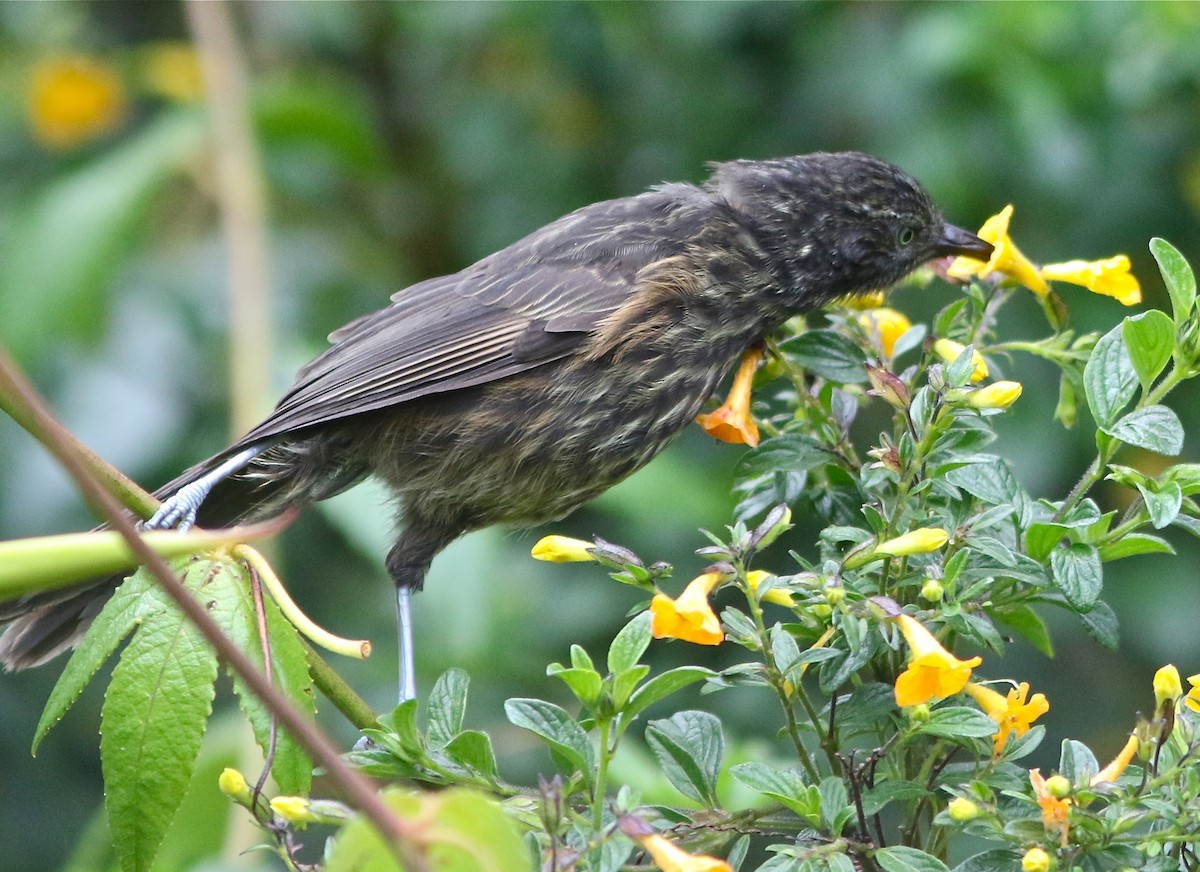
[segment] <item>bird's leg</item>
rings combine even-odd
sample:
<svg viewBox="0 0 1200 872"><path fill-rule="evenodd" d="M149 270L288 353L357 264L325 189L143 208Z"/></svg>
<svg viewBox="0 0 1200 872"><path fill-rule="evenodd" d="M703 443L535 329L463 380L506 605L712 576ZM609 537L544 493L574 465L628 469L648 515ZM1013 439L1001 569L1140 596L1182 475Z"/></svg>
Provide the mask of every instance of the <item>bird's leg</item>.
<svg viewBox="0 0 1200 872"><path fill-rule="evenodd" d="M756 448L760 439L758 428L751 415L752 386L754 375L764 356L762 344L755 344L744 352L726 400L720 407L712 412L698 416L695 420L708 434L722 441L747 444Z"/></svg>
<svg viewBox="0 0 1200 872"><path fill-rule="evenodd" d="M217 484L243 467L267 448L268 442L251 446L232 456L196 480L182 487L163 502L153 516L144 523L146 529L162 529L175 528L184 533L194 525L197 513L202 503Z"/></svg>
<svg viewBox="0 0 1200 872"><path fill-rule="evenodd" d="M408 586L396 586L399 664L399 703L416 698L415 671L413 648L411 601L412 588Z"/></svg>

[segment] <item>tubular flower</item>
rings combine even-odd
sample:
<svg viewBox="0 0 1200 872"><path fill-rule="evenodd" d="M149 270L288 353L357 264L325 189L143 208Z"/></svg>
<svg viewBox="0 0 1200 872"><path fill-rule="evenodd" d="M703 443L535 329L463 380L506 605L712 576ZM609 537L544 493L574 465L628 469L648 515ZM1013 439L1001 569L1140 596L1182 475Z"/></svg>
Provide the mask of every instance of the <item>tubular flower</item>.
<svg viewBox="0 0 1200 872"><path fill-rule="evenodd" d="M913 655L906 670L897 679L895 685L895 697L897 705L903 708L926 703L932 699L948 697L961 691L970 679L972 669L983 661L977 656L966 661L960 660L944 648L928 630L914 618L906 614L902 614L896 619Z"/></svg>
<svg viewBox="0 0 1200 872"><path fill-rule="evenodd" d="M952 363L965 351L966 347L960 343L947 339L937 339L932 346L933 352L946 363ZM986 378L989 373L987 365L983 357L977 350L973 350L972 357L975 367L970 377L971 383L976 383Z"/></svg>
<svg viewBox="0 0 1200 872"><path fill-rule="evenodd" d="M763 357L763 352L756 347L745 352L726 400L719 408L710 413L697 416L696 421L706 433L718 440L757 447L760 438L758 429L750 413L751 391L754 374Z"/></svg>
<svg viewBox="0 0 1200 872"><path fill-rule="evenodd" d="M1094 293L1112 297L1127 307L1140 303L1142 299L1140 284L1130 271L1131 267L1129 258L1123 254L1108 259L1093 261L1076 260L1043 266L1040 271L1044 278L1056 281L1063 281L1083 286Z"/></svg>
<svg viewBox="0 0 1200 872"><path fill-rule="evenodd" d="M1039 769L1031 769L1029 774L1031 785L1042 812L1043 825L1047 832L1059 835L1061 847L1066 847L1069 834L1069 814L1071 803L1071 798L1058 796L1047 786L1047 780L1042 777Z"/></svg>
<svg viewBox="0 0 1200 872"><path fill-rule="evenodd" d="M1116 757L1090 780L1090 785L1094 787L1101 784L1115 782L1125 770L1136 754L1140 744L1136 735L1130 735L1126 743Z"/></svg>
<svg viewBox="0 0 1200 872"><path fill-rule="evenodd" d="M988 218L977 235L993 245L993 254L986 264L964 257L956 258L946 272L951 278L968 279L974 276L986 278L996 271L1003 273L1031 290L1040 297L1046 296L1051 289L1035 266L1018 249L1009 237L1008 228L1013 212L1013 207L1010 203L999 213Z"/></svg>
<svg viewBox="0 0 1200 872"><path fill-rule="evenodd" d="M792 594L788 591L772 588L763 595L761 600L792 608L795 604ZM762 570L755 570L748 573L746 580L752 592L756 592L761 583L772 574Z"/></svg>
<svg viewBox="0 0 1200 872"><path fill-rule="evenodd" d="M1026 682L1022 682L1005 696L985 686L971 682L965 686L965 690L980 706L987 715L998 723L999 728L994 737L994 753L997 757L1003 749L1010 735L1014 733L1019 737L1025 735L1034 721L1049 711L1049 704L1044 694L1038 693L1027 701L1030 685Z"/></svg>
<svg viewBox="0 0 1200 872"><path fill-rule="evenodd" d="M1187 678L1188 681L1191 686L1184 700L1187 706L1194 711L1200 712L1200 672Z"/></svg>
<svg viewBox="0 0 1200 872"><path fill-rule="evenodd" d="M723 578L719 572L707 572L694 579L676 600L660 593L655 595L650 606L652 617L651 630L654 638L675 638L703 645L718 645L725 639L719 621L708 601L708 596Z"/></svg>
<svg viewBox="0 0 1200 872"><path fill-rule="evenodd" d="M33 70L28 96L28 112L35 138L44 145L56 148L73 148L102 136L118 125L128 112L125 88L115 70L104 62L84 56L60 56L40 61Z"/></svg>
<svg viewBox="0 0 1200 872"><path fill-rule="evenodd" d="M1181 680L1177 668L1169 664L1156 671L1153 682L1156 700L1156 710L1161 712L1168 702L1173 706L1183 694Z"/></svg>
<svg viewBox="0 0 1200 872"><path fill-rule="evenodd" d="M535 559L547 562L586 562L596 560L590 550L595 548L594 543L558 535L551 535L542 538L531 548L531 556Z"/></svg>
<svg viewBox="0 0 1200 872"><path fill-rule="evenodd" d="M999 409L1001 410L1009 408L1021 395L1023 388L1019 382L1011 381L998 381L973 392L967 397L967 405L979 410Z"/></svg>
<svg viewBox="0 0 1200 872"><path fill-rule="evenodd" d="M938 550L949 540L949 534L942 528L920 528L885 541L876 546L873 553L896 557L928 553Z"/></svg>
<svg viewBox="0 0 1200 872"><path fill-rule="evenodd" d="M662 872L732 872L732 868L726 861L705 855L694 855L689 853L658 834L651 834L637 838L637 842L651 857Z"/></svg>
<svg viewBox="0 0 1200 872"><path fill-rule="evenodd" d="M251 790L243 774L238 770L226 767L221 773L218 780L219 789L227 796L236 802L248 808L253 807L253 798Z"/></svg>
<svg viewBox="0 0 1200 872"><path fill-rule="evenodd" d="M911 328L911 321L902 313L891 308L879 307L865 312L858 316L858 321L869 334L878 337L884 357L891 358L898 339Z"/></svg>

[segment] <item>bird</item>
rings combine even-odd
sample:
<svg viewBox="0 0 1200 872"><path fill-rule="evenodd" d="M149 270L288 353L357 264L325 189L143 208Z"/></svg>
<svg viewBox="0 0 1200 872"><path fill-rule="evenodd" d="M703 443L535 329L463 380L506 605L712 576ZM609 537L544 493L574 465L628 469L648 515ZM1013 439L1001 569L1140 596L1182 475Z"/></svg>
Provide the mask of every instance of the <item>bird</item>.
<svg viewBox="0 0 1200 872"><path fill-rule="evenodd" d="M399 613L401 700L415 696L411 635L411 592L420 590L435 555L466 532L498 524L530 526L561 518L646 464L689 424L737 361L790 318L841 298L888 288L928 261L953 255L987 260L992 246L946 220L917 180L887 161L859 152L821 152L780 158L713 163L703 184L666 183L639 194L583 206L455 274L424 280L392 295L390 304L332 332L328 349L305 366L271 413L241 438L155 492L163 502L147 528L219 527L269 518L337 494L374 475L398 497L398 535L386 558ZM75 644L121 579L106 578L0 605L0 664L11 670L39 665Z"/></svg>

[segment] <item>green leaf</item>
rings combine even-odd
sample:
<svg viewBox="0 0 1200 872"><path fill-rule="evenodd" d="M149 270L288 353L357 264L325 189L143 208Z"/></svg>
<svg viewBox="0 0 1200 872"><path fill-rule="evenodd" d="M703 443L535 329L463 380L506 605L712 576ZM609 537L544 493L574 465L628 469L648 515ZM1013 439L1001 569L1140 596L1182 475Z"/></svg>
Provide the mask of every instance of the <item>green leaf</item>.
<svg viewBox="0 0 1200 872"><path fill-rule="evenodd" d="M819 824L821 799L817 786L806 784L801 774L795 770L779 770L757 761L736 764L730 770L731 775L738 781L749 788L778 801L814 826Z"/></svg>
<svg viewBox="0 0 1200 872"><path fill-rule="evenodd" d="M226 560L199 560L192 563L189 578L196 578L198 594L208 603L209 612L234 643L259 670L264 666L263 650L248 572L241 564ZM276 603L268 596L264 596L263 604L271 656L273 682L295 706L310 718L315 717L315 696L303 646L294 627L282 616ZM311 787L312 765L310 758L288 731L277 728L272 773L282 793L294 795L306 795ZM233 675L233 686L241 709L250 724L257 742L265 755L272 741L272 714L238 676Z"/></svg>
<svg viewBox="0 0 1200 872"><path fill-rule="evenodd" d="M872 856L875 861L884 872L949 872L948 867L941 861L926 852L917 849L903 846L894 846L877 850Z"/></svg>
<svg viewBox="0 0 1200 872"><path fill-rule="evenodd" d="M1035 523L1030 525L1026 531L1025 540L1025 551L1033 559L1042 563L1056 547L1063 541L1068 528L1061 524L1053 523Z"/></svg>
<svg viewBox="0 0 1200 872"><path fill-rule="evenodd" d="M1010 872L1020 867L1021 854L1013 851L1001 849L993 849L971 856L954 868L954 872Z"/></svg>
<svg viewBox="0 0 1200 872"><path fill-rule="evenodd" d="M586 732L565 710L551 703L536 699L513 698L506 701L504 706L506 715L510 722L519 727L529 730L542 738L590 783L594 780L594 752ZM569 776L574 773L569 771L563 773Z"/></svg>
<svg viewBox="0 0 1200 872"><path fill-rule="evenodd" d="M180 612L172 608L143 623L130 641L112 675L102 710L101 757L107 810L113 839L124 871L135 872L149 869L163 837L187 789L211 709L218 666L215 653ZM185 582L193 589L200 580L190 571Z"/></svg>
<svg viewBox="0 0 1200 872"><path fill-rule="evenodd" d="M799 336L783 342L781 348L797 365L816 375L836 383L858 383L866 381L865 357L862 349L841 334L825 330L810 330Z"/></svg>
<svg viewBox="0 0 1200 872"><path fill-rule="evenodd" d="M1117 540L1099 547L1100 559L1104 562L1109 562L1126 557L1152 553L1176 554L1175 549L1168 542L1157 536L1137 533L1130 533ZM1176 520L1173 516L1171 524Z"/></svg>
<svg viewBox="0 0 1200 872"><path fill-rule="evenodd" d="M635 617L619 632L610 645L607 657L607 664L609 672L614 675L625 671L637 665L651 642L651 615L645 611Z"/></svg>
<svg viewBox="0 0 1200 872"><path fill-rule="evenodd" d="M1113 424L1137 392L1139 381L1123 339L1123 328L1119 324L1099 340L1093 349L1084 370L1084 384L1086 397L1094 418L1100 427L1107 428Z"/></svg>
<svg viewBox="0 0 1200 872"><path fill-rule="evenodd" d="M1101 593L1103 581L1101 564L1096 547L1086 544L1076 543L1066 547L1057 549L1051 553L1051 565L1054 581L1072 607L1081 612L1086 612L1096 604Z"/></svg>
<svg viewBox="0 0 1200 872"><path fill-rule="evenodd" d="M1024 497L1024 490L1004 459L995 456L982 454L973 456L971 464L946 472L945 479L955 486L990 505L1015 504Z"/></svg>
<svg viewBox="0 0 1200 872"><path fill-rule="evenodd" d="M925 798L929 795L929 789L923 784L910 781L898 780L900 781L886 781L863 792L863 811L868 816L872 816L882 810L887 804L897 801L906 801Z"/></svg>
<svg viewBox="0 0 1200 872"><path fill-rule="evenodd" d="M647 726L645 736L647 743L659 761L668 780L683 794L709 808L720 807L716 795L716 783L724 753L724 741L720 720L707 712L695 711L682 711L667 719L651 721Z"/></svg>
<svg viewBox="0 0 1200 872"><path fill-rule="evenodd" d="M651 679L635 692L622 712L623 718L626 723L650 705L687 686L718 674L707 668L695 666L682 666L664 672Z"/></svg>
<svg viewBox="0 0 1200 872"><path fill-rule="evenodd" d="M1047 657L1054 657L1054 650L1048 627L1039 615L1029 605L1021 604L992 612L996 617L1011 627Z"/></svg>
<svg viewBox="0 0 1200 872"><path fill-rule="evenodd" d="M1156 237L1150 240L1149 247L1158 265L1171 300L1175 324L1182 324L1191 316L1196 297L1196 280L1193 272L1187 261L1177 249L1164 239Z"/></svg>
<svg viewBox="0 0 1200 872"><path fill-rule="evenodd" d="M1083 743L1075 740L1067 739L1062 742L1060 756L1059 773L1077 785L1085 785L1099 772L1100 766L1094 753Z"/></svg>
<svg viewBox="0 0 1200 872"><path fill-rule="evenodd" d="M928 719L918 727L917 732L949 739L992 737L996 732L998 727L995 721L976 709L960 706L938 707L932 711Z"/></svg>
<svg viewBox="0 0 1200 872"><path fill-rule="evenodd" d="M613 675L610 694L613 706L618 710L624 709L631 696L645 677L650 671L650 667L642 663Z"/></svg>
<svg viewBox="0 0 1200 872"><path fill-rule="evenodd" d="M1138 489L1146 506L1152 525L1156 529L1162 529L1172 523L1181 510L1182 504L1182 492L1178 484L1172 482L1161 486L1157 490L1147 486L1139 485Z"/></svg>
<svg viewBox="0 0 1200 872"><path fill-rule="evenodd" d="M427 729L426 733L430 747L437 749L445 748L462 730L470 678L463 669L452 668L442 673L431 690L426 706Z"/></svg>
<svg viewBox="0 0 1200 872"><path fill-rule="evenodd" d="M1117 617L1110 607L1102 601L1098 601L1091 610L1079 616L1084 628L1093 639L1110 651L1116 651L1119 643L1119 625Z"/></svg>
<svg viewBox="0 0 1200 872"><path fill-rule="evenodd" d="M143 615L166 607L166 597L145 571L139 571L120 585L102 609L72 655L49 696L36 729L31 752L36 756L39 745L51 728L60 721L95 674Z"/></svg>
<svg viewBox="0 0 1200 872"><path fill-rule="evenodd" d="M1184 440L1183 427L1176 413L1168 407L1161 405L1153 405L1147 407L1136 409L1123 417L1113 425L1105 428L1106 432L1126 443L1168 456L1177 456L1182 449Z"/></svg>
<svg viewBox="0 0 1200 872"><path fill-rule="evenodd" d="M566 683L573 693L582 703L590 708L594 708L598 701L602 687L602 677L593 669L584 669L568 668L556 663L548 666L546 672L547 676L555 677Z"/></svg>
<svg viewBox="0 0 1200 872"><path fill-rule="evenodd" d="M451 760L492 780L498 777L498 769L489 735L483 732L474 730L460 731L442 750Z"/></svg>
<svg viewBox="0 0 1200 872"><path fill-rule="evenodd" d="M1171 318L1161 311L1155 309L1124 319L1122 336L1144 392L1149 390L1155 380L1161 373L1171 358L1175 342L1175 329Z"/></svg>
<svg viewBox="0 0 1200 872"><path fill-rule="evenodd" d="M845 783L840 777L832 776L821 780L818 786L818 791L821 803L821 815L827 829L835 836L839 836L844 826L855 814L855 808L850 804Z"/></svg>
<svg viewBox="0 0 1200 872"><path fill-rule="evenodd" d="M757 449L748 453L739 461L735 473L738 478L749 478L776 472L803 472L815 467L834 461L835 457L809 437L796 434L786 434L764 440Z"/></svg>

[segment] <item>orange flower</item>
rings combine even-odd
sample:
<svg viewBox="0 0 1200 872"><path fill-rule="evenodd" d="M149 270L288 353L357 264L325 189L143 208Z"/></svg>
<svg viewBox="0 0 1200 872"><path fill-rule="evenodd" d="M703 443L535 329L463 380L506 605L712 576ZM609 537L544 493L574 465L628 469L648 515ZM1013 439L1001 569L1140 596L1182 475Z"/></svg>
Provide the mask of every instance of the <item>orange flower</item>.
<svg viewBox="0 0 1200 872"><path fill-rule="evenodd" d="M1136 735L1130 735L1125 745L1114 759L1091 779L1090 783L1092 787L1105 783L1114 783L1124 771L1137 753L1140 744Z"/></svg>
<svg viewBox="0 0 1200 872"><path fill-rule="evenodd" d="M725 639L719 621L708 601L708 596L724 577L718 572L707 572L694 579L676 600L660 593L655 595L650 606L652 617L651 630L654 638L675 638L703 645L718 645Z"/></svg>
<svg viewBox="0 0 1200 872"><path fill-rule="evenodd" d="M997 722L999 728L994 737L994 753L997 757L1003 749L1009 736L1014 733L1019 737L1028 732L1032 723L1050 710L1045 694L1038 693L1026 702L1030 687L1028 683L1022 682L1014 689L1009 690L1006 697L985 686L971 682L965 686L965 690L980 706L987 715Z"/></svg>
<svg viewBox="0 0 1200 872"><path fill-rule="evenodd" d="M901 614L897 619L901 630L912 651L913 655L906 670L897 679L895 685L895 698L898 706L907 707L925 703L935 698L943 698L960 692L970 679L972 669L983 661L977 656L966 661L960 660L944 648L922 624L908 614Z"/></svg>
<svg viewBox="0 0 1200 872"><path fill-rule="evenodd" d="M1052 789L1058 785L1051 784L1041 776L1040 769L1032 769L1029 774L1031 785L1042 812L1043 825L1047 832L1059 835L1061 847L1067 847L1069 832L1069 816L1071 801L1070 797L1054 795L1063 791ZM1059 776L1054 776L1050 782L1066 781ZM1066 784L1068 791L1070 785Z"/></svg>
<svg viewBox="0 0 1200 872"><path fill-rule="evenodd" d="M756 347L745 352L725 403L711 413L699 415L695 421L711 436L722 441L757 447L760 438L759 431L750 413L751 391L754 374L763 357L762 351Z"/></svg>
<svg viewBox="0 0 1200 872"><path fill-rule="evenodd" d="M657 833L637 839L640 845L651 857L662 872L732 872L732 867L725 861L706 855L692 855Z"/></svg>
<svg viewBox="0 0 1200 872"><path fill-rule="evenodd" d="M84 56L58 56L40 61L33 69L28 96L28 112L35 137L42 144L57 148L72 148L100 137L112 130L126 116L127 104L125 88L115 70L103 61Z"/></svg>

